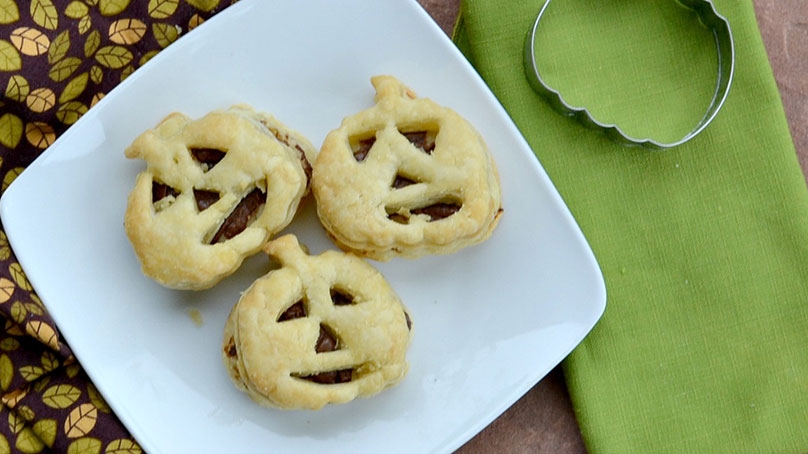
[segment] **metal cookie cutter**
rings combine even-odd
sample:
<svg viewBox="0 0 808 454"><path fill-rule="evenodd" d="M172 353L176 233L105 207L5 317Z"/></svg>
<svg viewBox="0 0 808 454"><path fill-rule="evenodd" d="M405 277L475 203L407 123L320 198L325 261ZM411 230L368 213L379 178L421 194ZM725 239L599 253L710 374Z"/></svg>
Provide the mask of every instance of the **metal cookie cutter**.
<svg viewBox="0 0 808 454"><path fill-rule="evenodd" d="M629 145L639 145L654 149L667 149L687 142L706 128L721 108L729 92L733 76L735 55L733 38L728 20L717 12L711 0L676 0L682 5L696 12L701 22L711 30L716 44L718 60L718 75L712 100L706 112L695 128L680 139L673 142L662 142L649 138L637 138L629 136L617 125L600 122L584 107L578 107L568 104L557 90L549 86L541 77L535 57L535 40L539 24L551 0L546 0L535 20L526 39L524 61L526 75L532 87L547 98L554 108L566 115L573 117L586 126L604 130L609 137L616 141Z"/></svg>

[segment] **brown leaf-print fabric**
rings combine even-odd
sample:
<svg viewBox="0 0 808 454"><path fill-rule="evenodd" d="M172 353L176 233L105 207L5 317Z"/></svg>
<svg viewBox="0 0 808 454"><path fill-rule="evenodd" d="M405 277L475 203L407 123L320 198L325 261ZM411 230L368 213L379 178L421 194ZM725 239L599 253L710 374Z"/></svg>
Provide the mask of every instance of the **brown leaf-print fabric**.
<svg viewBox="0 0 808 454"><path fill-rule="evenodd" d="M0 0L0 193L61 134L118 84L160 51L236 0ZM16 259L0 225L0 453L70 452L75 453L142 453L142 449L119 421L74 357Z"/></svg>

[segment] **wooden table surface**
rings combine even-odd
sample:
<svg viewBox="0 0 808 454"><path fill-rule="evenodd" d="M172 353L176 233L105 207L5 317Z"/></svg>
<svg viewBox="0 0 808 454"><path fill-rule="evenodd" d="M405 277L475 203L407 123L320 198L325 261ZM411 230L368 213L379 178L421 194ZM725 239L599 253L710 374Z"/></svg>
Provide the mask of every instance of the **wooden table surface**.
<svg viewBox="0 0 808 454"><path fill-rule="evenodd" d="M556 368L495 421L461 448L458 453L469 454L501 452L539 454L543 453L564 454L586 452L568 396L561 369ZM779 89L800 164L808 181L808 0L754 0L759 25ZM460 0L418 0L448 35L450 35L459 11Z"/></svg>

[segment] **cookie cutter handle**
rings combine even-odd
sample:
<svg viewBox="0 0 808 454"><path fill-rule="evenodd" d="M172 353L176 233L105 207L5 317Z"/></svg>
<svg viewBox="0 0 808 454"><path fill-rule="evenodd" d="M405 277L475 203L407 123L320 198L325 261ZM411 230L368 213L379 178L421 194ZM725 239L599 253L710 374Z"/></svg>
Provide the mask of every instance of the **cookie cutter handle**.
<svg viewBox="0 0 808 454"><path fill-rule="evenodd" d="M574 106L566 102L560 92L548 84L541 76L536 59L536 36L541 21L551 0L546 0L532 24L525 41L523 62L526 75L531 87L545 98L553 108L562 114L573 118L588 128L601 130L614 141L632 146L641 146L652 149L666 149L678 146L690 140L703 131L713 120L723 105L729 93L734 73L735 57L734 41L729 21L717 12L711 0L676 0L679 4L694 11L702 23L711 30L716 45L718 65L716 84L711 101L704 115L694 128L683 137L671 142L664 142L649 138L638 138L626 134L618 125L597 120L587 108Z"/></svg>

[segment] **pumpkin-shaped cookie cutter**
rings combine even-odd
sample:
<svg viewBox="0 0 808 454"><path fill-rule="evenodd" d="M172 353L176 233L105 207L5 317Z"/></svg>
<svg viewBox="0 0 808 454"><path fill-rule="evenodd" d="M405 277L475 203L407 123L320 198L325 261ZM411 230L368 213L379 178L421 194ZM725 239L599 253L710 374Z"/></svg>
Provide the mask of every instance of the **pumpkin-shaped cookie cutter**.
<svg viewBox="0 0 808 454"><path fill-rule="evenodd" d="M711 0L677 0L681 5L694 11L702 23L711 30L716 45L718 61L717 79L712 99L704 115L695 127L683 137L671 142L665 142L646 137L642 138L633 137L627 134L616 124L605 123L596 119L586 107L574 106L566 102L559 91L549 85L541 76L536 58L536 36L541 21L551 1L546 0L533 23L525 41L524 66L526 74L532 88L545 97L554 108L563 114L574 118L585 126L595 129L601 129L613 140L628 145L638 145L653 149L667 149L683 144L702 132L713 120L723 105L729 92L734 73L735 57L734 41L728 20L717 12Z"/></svg>

